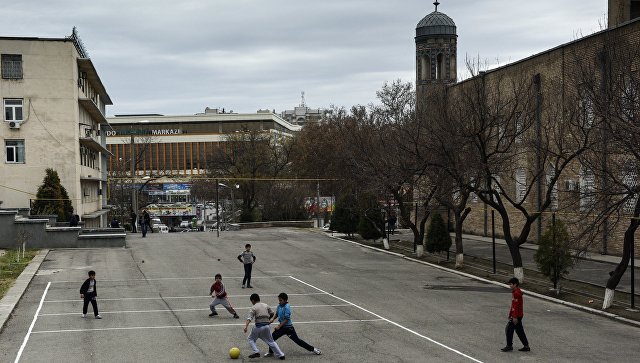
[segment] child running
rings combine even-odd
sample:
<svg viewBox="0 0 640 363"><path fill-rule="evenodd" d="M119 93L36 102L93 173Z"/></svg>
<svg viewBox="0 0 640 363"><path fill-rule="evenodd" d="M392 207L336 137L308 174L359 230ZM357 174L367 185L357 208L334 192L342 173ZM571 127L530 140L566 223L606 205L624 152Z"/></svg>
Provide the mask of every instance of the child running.
<svg viewBox="0 0 640 363"><path fill-rule="evenodd" d="M239 261L243 263L244 267L244 277L242 283L242 288L245 288L245 282L247 288L253 288L250 282L251 278L252 266L256 260L256 256L251 251L251 244L245 244L245 250L237 257Z"/></svg>
<svg viewBox="0 0 640 363"><path fill-rule="evenodd" d="M298 337L291 319L291 309L288 300L288 295L283 292L278 295L279 304L276 310L276 315L271 319L271 323L277 318L280 324L274 327L272 336L275 341L282 336L286 335L294 342L301 347L317 355L321 354L320 350L310 345ZM270 347L269 352L265 354L266 358L274 355Z"/></svg>
<svg viewBox="0 0 640 363"><path fill-rule="evenodd" d="M263 341L274 351L277 358L281 360L285 360L285 356L273 338L270 329L270 320L274 314L272 309L266 304L260 302L260 298L258 294L254 293L250 296L250 300L253 306L250 309L245 323L244 332L246 333L249 325L252 320L255 320L255 325L248 338L248 342L254 352L248 358L256 358L260 357L260 352L256 345L257 339L261 339Z"/></svg>
<svg viewBox="0 0 640 363"><path fill-rule="evenodd" d="M238 319L240 317L238 315L231 305L227 297L226 291L222 282L222 278L221 274L215 274L215 281L210 289L210 294L213 299L209 306L211 311L209 315L211 317L218 315L215 309L215 305L222 305L226 308L229 313L233 314L234 318Z"/></svg>
<svg viewBox="0 0 640 363"><path fill-rule="evenodd" d="M88 278L82 285L80 291L80 296L83 300L83 305L82 318L85 318L87 313L89 302L92 305L95 319L103 319L99 314L96 300L97 294L97 286L95 278L96 274L94 270L88 272Z"/></svg>

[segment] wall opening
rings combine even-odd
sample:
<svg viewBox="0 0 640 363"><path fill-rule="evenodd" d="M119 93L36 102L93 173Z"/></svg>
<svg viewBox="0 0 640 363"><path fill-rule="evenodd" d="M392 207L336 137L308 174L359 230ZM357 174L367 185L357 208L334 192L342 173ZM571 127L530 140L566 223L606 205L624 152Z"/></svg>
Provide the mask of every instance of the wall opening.
<svg viewBox="0 0 640 363"><path fill-rule="evenodd" d="M441 80L439 79L443 79L444 75L443 73L444 69L444 57L442 53L441 53L437 55L436 62L436 79Z"/></svg>

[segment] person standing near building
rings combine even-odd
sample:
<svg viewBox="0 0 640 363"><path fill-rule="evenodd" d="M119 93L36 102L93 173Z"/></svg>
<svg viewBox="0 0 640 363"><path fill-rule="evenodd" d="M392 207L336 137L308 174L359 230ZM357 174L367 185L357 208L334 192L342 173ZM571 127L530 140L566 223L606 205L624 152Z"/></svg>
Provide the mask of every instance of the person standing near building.
<svg viewBox="0 0 640 363"><path fill-rule="evenodd" d="M251 251L251 244L245 244L245 250L237 257L239 261L243 263L244 267L244 277L242 283L242 288L245 288L245 283L247 288L253 288L250 282L251 278L252 268L253 262L254 264L256 260L256 256Z"/></svg>
<svg viewBox="0 0 640 363"><path fill-rule="evenodd" d="M147 209L143 210L143 237L146 237L147 229L150 228L151 219L149 214L147 210L145 210Z"/></svg>
<svg viewBox="0 0 640 363"><path fill-rule="evenodd" d="M260 357L260 352L256 345L257 339L261 339L274 351L277 358L281 360L285 360L285 356L273 338L270 329L270 319L273 317L274 313L271 307L264 303L260 303L260 298L258 294L254 293L250 296L250 300L253 306L250 309L245 324L244 331L246 334L249 324L254 319L255 325L247 339L253 351L249 358L256 358Z"/></svg>
<svg viewBox="0 0 640 363"><path fill-rule="evenodd" d="M512 302L508 317L509 320L505 329L507 344L501 351L508 352L513 350L513 333L515 331L524 347L518 350L521 351L526 352L530 351L530 349L526 335L522 324L523 316L523 294L519 286L519 280L513 276L508 282L512 291Z"/></svg>
<svg viewBox="0 0 640 363"><path fill-rule="evenodd" d="M130 213L131 223L131 229L132 233L137 233L137 225L136 227L137 220L137 216L134 210L132 209Z"/></svg>

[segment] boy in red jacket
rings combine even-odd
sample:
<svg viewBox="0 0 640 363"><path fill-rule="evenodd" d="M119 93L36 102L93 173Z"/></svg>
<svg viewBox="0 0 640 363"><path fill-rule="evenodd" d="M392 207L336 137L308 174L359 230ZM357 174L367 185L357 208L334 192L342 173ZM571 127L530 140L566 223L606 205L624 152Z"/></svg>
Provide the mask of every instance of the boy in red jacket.
<svg viewBox="0 0 640 363"><path fill-rule="evenodd" d="M530 351L527 338L522 323L523 315L523 294L519 287L519 281L516 277L509 279L509 284L512 291L512 302L508 317L509 320L505 329L507 344L501 351L508 352L513 350L512 344L514 329L524 347L518 350L525 352Z"/></svg>
<svg viewBox="0 0 640 363"><path fill-rule="evenodd" d="M238 319L239 317L236 312L231 305L227 297L227 294L223 284L221 274L216 274L214 283L210 289L210 294L214 299L210 305L211 314L208 315L211 317L218 315L215 309L215 305L222 305L232 314L234 318Z"/></svg>

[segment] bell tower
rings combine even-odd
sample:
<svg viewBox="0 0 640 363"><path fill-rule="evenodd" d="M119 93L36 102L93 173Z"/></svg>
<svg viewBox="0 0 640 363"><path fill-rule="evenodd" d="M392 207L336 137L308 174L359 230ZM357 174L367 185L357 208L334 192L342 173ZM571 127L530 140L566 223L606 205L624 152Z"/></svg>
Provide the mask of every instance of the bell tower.
<svg viewBox="0 0 640 363"><path fill-rule="evenodd" d="M438 11L438 7L440 4L437 0L433 3L435 6L435 10L423 18L418 24L416 28L416 93L418 98L417 103L419 105L421 99L424 99L425 93L431 85L438 84L446 84L455 83L457 78L457 41L456 26L454 22L450 17L443 13Z"/></svg>

